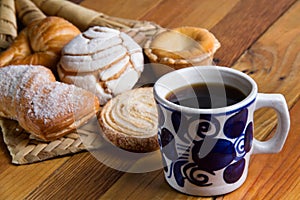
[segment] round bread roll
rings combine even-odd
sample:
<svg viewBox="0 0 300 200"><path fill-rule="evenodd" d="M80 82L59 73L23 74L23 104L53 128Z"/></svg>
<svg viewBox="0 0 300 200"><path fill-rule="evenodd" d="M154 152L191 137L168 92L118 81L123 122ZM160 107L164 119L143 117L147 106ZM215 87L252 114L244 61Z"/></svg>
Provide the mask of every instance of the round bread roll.
<svg viewBox="0 0 300 200"><path fill-rule="evenodd" d="M158 115L153 94L153 87L148 87L146 88L140 88L131 90L123 93L110 100L103 108L99 118L99 122L102 128L104 136L115 145L124 149L135 152L148 152L156 150L159 146L157 136Z"/></svg>
<svg viewBox="0 0 300 200"><path fill-rule="evenodd" d="M138 80L143 69L144 60L143 56L142 49L132 38L125 33L109 28L96 26L92 27L75 38L62 49L62 56L58 66L58 73L62 82L70 83L88 90L94 93L98 96L101 105L105 104L108 100L117 95L132 88Z"/></svg>
<svg viewBox="0 0 300 200"><path fill-rule="evenodd" d="M211 65L212 63L213 56L216 51L220 46L220 44L213 34L207 30L202 28L192 27L180 27L170 30L166 30L158 34L150 41L145 45L145 53L149 58L150 61L154 63L158 63L167 65L175 69L178 69L190 66L203 65Z"/></svg>

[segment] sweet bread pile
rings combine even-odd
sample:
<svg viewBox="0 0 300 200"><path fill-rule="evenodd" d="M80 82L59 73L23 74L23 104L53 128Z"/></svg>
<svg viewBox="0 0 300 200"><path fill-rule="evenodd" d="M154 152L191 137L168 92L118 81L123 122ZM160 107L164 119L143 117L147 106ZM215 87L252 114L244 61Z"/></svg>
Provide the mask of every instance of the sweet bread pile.
<svg viewBox="0 0 300 200"><path fill-rule="evenodd" d="M136 152L145 152L154 151L159 147L156 134L157 130L157 112L151 87L145 88L132 89L141 76L144 69L144 52L151 62L168 65L176 69L196 65L211 64L214 53L220 46L218 40L207 30L195 27L182 27L171 30L152 31L152 35L143 35L143 27L135 28L130 23L124 24L122 20L110 21L93 11L88 13L89 20L87 30L82 30L87 24L76 26L67 19L68 15L64 14L65 18L54 16L46 16L36 7L34 3L50 12L46 5L52 1L36 0L19 0L16 7L18 15L25 28L15 37L6 50L0 53L0 117L16 120L31 136L38 140L45 141L53 141L70 133L89 121L93 116L97 117L103 132L103 136L113 144L125 150ZM63 1L55 1L55 9L65 9L71 2ZM145 43L144 38L152 38L147 41L145 46L140 45ZM135 34L135 38L130 37L127 33ZM80 10L87 13L86 9Z"/></svg>

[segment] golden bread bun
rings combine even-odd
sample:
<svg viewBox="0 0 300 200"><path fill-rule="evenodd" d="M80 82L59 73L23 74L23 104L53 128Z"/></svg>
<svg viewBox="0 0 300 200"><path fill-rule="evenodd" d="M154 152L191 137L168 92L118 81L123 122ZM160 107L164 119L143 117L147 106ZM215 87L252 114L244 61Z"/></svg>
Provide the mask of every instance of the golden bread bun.
<svg viewBox="0 0 300 200"><path fill-rule="evenodd" d="M149 152L158 149L157 130L158 117L157 110L153 94L153 88L138 88L123 93L110 100L103 108L100 115L99 120L101 126L105 137L115 145L124 149L135 152Z"/></svg>
<svg viewBox="0 0 300 200"><path fill-rule="evenodd" d="M216 51L220 46L220 44L213 34L207 30L202 28L192 27L180 27L170 30L166 30L158 34L146 45L145 49L145 53L149 58L151 62L156 63L164 64L176 69L190 66L203 65L211 65L212 63L213 56Z"/></svg>
<svg viewBox="0 0 300 200"><path fill-rule="evenodd" d="M54 73L56 70L56 66L59 60L62 48L71 40L80 33L79 29L77 28L69 22L62 18L52 16L43 19L35 21L29 25L25 29L21 31L19 35L8 49L0 54L0 67L11 65L23 64L40 65L44 66L51 69Z"/></svg>

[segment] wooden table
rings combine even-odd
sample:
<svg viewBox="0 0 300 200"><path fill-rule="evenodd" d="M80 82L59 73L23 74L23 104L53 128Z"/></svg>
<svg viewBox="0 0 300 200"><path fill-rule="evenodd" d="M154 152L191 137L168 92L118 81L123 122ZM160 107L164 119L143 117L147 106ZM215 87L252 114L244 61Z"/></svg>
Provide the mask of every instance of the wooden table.
<svg viewBox="0 0 300 200"><path fill-rule="evenodd" d="M260 92L284 93L290 109L291 121L291 127L289 135L283 150L278 154L252 155L248 178L241 188L224 196L206 198L209 199L300 199L300 106L299 96L300 92L299 76L300 72L300 0L294 0L109 0L83 0L85 1L75 1L83 6L97 10L109 15L125 18L152 21L164 27L171 28L186 25L203 27L208 29L216 35L222 45L215 56L217 64L235 68L251 75L258 83ZM181 194L170 188L163 178L162 170L137 174L121 172L106 166L93 157L89 152L80 153L75 155L22 166L17 166L10 164L11 159L1 137L0 142L0 199L120 199L202 199ZM265 139L273 132L275 121L275 113L264 109L255 114L255 138Z"/></svg>

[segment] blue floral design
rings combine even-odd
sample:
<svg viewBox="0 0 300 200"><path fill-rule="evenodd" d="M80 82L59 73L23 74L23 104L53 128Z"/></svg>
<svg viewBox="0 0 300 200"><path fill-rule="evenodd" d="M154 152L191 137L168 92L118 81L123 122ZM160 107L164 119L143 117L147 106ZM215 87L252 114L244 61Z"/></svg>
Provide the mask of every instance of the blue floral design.
<svg viewBox="0 0 300 200"><path fill-rule="evenodd" d="M229 138L237 138L241 136L242 135L247 122L248 113L248 109L244 108L246 109L243 109L239 112L234 115L227 120L224 125L224 129L223 131L225 135Z"/></svg>
<svg viewBox="0 0 300 200"><path fill-rule="evenodd" d="M204 187L212 185L209 177L215 175L216 171L224 169L223 176L224 181L229 184L233 183L239 180L244 171L245 165L244 155L250 151L252 144L253 132L253 126L251 122L247 124L248 114L248 108L243 109L229 117L226 121L223 128L223 133L228 139L217 138L220 128L220 123L216 117L212 115L188 116L184 116L178 111L171 112L171 122L173 127L174 133L164 127L161 130L158 135L162 153L171 163L164 171L168 174L168 178L174 177L179 187L184 187L186 181L198 186ZM198 125L193 127L194 133L188 131L191 124ZM207 152L203 152L209 145L212 148Z"/></svg>

